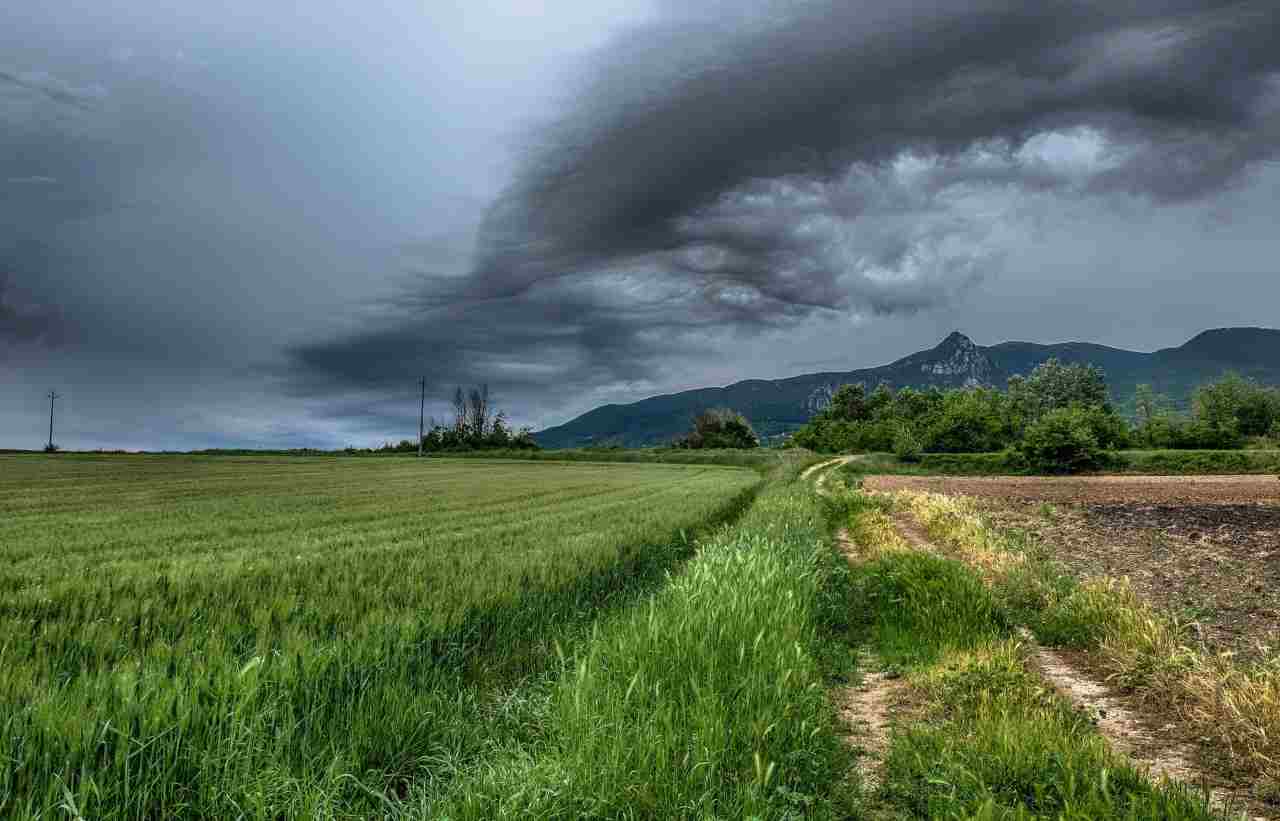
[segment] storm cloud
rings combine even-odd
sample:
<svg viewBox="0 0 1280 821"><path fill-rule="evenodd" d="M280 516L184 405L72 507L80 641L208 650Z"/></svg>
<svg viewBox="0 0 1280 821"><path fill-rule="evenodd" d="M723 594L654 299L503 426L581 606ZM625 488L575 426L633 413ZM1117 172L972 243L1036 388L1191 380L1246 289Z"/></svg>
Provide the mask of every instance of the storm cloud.
<svg viewBox="0 0 1280 821"><path fill-rule="evenodd" d="M556 116L526 138L517 172L478 225L471 267L453 276L425 276L403 297L410 310L389 325L299 349L299 359L315 375L369 385L399 375L407 363L427 363L442 382L489 378L521 390L565 388L566 382L651 379L679 346L691 354L706 337L789 325L817 314L906 314L945 305L1001 267L1005 251L992 234L1011 214L1040 198L1134 198L1156 209L1209 196L1238 182L1280 150L1280 12L1275 3L1148 0L1137 2L832 2L766 3L735 12L717 3L693 13L674 3L655 20L627 30L582 62Z"/></svg>
<svg viewBox="0 0 1280 821"><path fill-rule="evenodd" d="M417 378L428 378L428 412L444 413L453 385L486 382L517 424L553 425L594 405L740 379L874 365L928 346L958 327L981 341L1082 339L1147 350L1180 343L1209 325L1272 325L1280 288L1276 203L1280 201L1280 6L1258 0L966 1L476 0L461 4L390 0L372 10L319 0L305 11L247 0L200 6L147 0L53 1L0 10L0 448L38 444L48 389L66 396L67 446L357 445L412 435L417 423Z"/></svg>

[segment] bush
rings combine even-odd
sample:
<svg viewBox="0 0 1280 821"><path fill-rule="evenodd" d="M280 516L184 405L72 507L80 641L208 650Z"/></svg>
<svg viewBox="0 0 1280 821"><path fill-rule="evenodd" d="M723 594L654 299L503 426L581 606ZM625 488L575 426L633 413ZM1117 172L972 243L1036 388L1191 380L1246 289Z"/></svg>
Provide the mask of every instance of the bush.
<svg viewBox="0 0 1280 821"><path fill-rule="evenodd" d="M692 430L685 436L674 443L677 448L700 449L747 449L759 447L760 441L747 419L735 411L727 409L712 409L705 411L694 419Z"/></svg>
<svg viewBox="0 0 1280 821"><path fill-rule="evenodd" d="M912 427L907 424L901 424L893 440L893 454L903 462L914 463L920 460L923 449L922 443Z"/></svg>
<svg viewBox="0 0 1280 821"><path fill-rule="evenodd" d="M979 389L947 392L940 412L934 415L924 435L924 449L930 452L957 453L990 452L1001 450L1010 442L1011 432L1001 414L1002 397L998 392Z"/></svg>
<svg viewBox="0 0 1280 821"><path fill-rule="evenodd" d="M1098 468L1107 462L1106 452L1094 431L1090 411L1074 406L1049 411L1037 422L1029 426L1017 446L1017 451L1032 469L1050 473L1069 473Z"/></svg>

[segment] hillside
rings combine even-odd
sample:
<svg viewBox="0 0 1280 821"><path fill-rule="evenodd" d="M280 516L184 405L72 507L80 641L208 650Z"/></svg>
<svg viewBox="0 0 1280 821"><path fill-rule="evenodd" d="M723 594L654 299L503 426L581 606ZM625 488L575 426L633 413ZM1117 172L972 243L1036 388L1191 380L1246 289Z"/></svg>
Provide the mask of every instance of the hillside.
<svg viewBox="0 0 1280 821"><path fill-rule="evenodd" d="M705 388L652 397L632 404L601 406L564 424L534 434L543 447L559 448L608 443L636 446L666 443L686 430L693 415L709 407L729 407L744 413L762 436L771 437L790 432L806 422L840 384L861 382L870 389L883 382L893 387L956 387L970 385L1004 386L1011 375L1027 373L1051 357L1070 363L1092 363L1105 370L1114 397L1123 406L1130 402L1136 385L1146 382L1184 408L1195 386L1233 370L1264 382L1280 384L1280 329L1234 328L1205 331L1182 346L1144 353L1079 342L1052 344L1007 342L988 347L978 346L962 333L953 333L936 346L880 367L841 372L823 372L775 380L752 379L717 388Z"/></svg>

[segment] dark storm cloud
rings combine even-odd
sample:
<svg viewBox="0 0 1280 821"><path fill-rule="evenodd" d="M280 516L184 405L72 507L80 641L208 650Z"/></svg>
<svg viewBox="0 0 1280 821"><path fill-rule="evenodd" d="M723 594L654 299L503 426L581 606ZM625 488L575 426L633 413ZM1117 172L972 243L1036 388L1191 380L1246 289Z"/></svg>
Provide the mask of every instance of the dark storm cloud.
<svg viewBox="0 0 1280 821"><path fill-rule="evenodd" d="M65 341L69 333L69 326L58 307L41 304L17 286L12 266L13 257L0 256L0 358L6 357L9 347L21 344L38 344L49 347L58 345ZM27 249L27 263L31 257L40 258L39 249Z"/></svg>
<svg viewBox="0 0 1280 821"><path fill-rule="evenodd" d="M373 386L428 364L441 382L487 379L547 397L566 384L654 378L666 354L697 347L709 335L785 325L818 312L908 313L943 305L1001 264L992 220L967 202L1006 191L1073 197L1135 195L1157 206L1202 197L1227 187L1280 148L1280 7L1271 0L1226 3L1201 0L907 2L814 2L713 5L691 13L673 3L662 19L621 35L586 63L561 115L529 141L516 176L479 226L472 267L462 276L427 276L377 328L297 350L315 386Z"/></svg>
<svg viewBox="0 0 1280 821"><path fill-rule="evenodd" d="M704 249L724 252L724 263L707 272L754 287L773 286L800 303L815 296L835 308L848 301L828 298L853 261L829 252L828 236L804 237L787 210L781 220L759 219L759 203L788 194L762 190L761 180L838 181L852 167L878 167L909 150L958 161L981 142L1015 147L1041 131L1087 126L1101 130L1131 153L1096 186L1122 188L1164 199L1196 196L1222 186L1250 164L1278 149L1275 73L1280 67L1280 8L1273 3L1181 2L807 3L740 31L712 21L686 20L640 30L597 61L575 108L534 147L513 186L490 213L469 293L488 296L518 291L539 280L632 257ZM768 274L803 269L806 287L798 291ZM813 207L838 214L821 190Z"/></svg>
<svg viewBox="0 0 1280 821"><path fill-rule="evenodd" d="M6 84L36 94L56 103L66 105L86 111L93 111L101 96L101 92L89 89L76 88L48 74L36 73L19 73L0 68L0 84Z"/></svg>

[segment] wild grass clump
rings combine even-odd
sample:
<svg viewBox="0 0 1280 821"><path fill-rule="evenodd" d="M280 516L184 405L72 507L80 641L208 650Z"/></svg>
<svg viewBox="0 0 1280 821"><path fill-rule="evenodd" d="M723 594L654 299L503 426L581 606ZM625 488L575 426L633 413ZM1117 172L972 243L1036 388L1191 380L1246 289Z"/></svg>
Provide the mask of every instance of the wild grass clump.
<svg viewBox="0 0 1280 821"><path fill-rule="evenodd" d="M840 805L832 790L847 774L848 754L834 732L835 716L825 696L817 649L823 640L822 589L831 570L820 503L807 488L793 485L767 491L743 519L706 543L684 571L645 604L603 621L584 651L564 660L565 671L553 690L539 742L514 747L441 795L420 794L410 812L417 818L483 819L837 817Z"/></svg>
<svg viewBox="0 0 1280 821"><path fill-rule="evenodd" d="M881 654L891 664L918 664L930 660L945 649L972 647L1008 633L1009 625L1001 606L981 581L959 563L952 560L913 552L904 552L860 565L854 577L855 596L866 612L880 615L871 627Z"/></svg>

